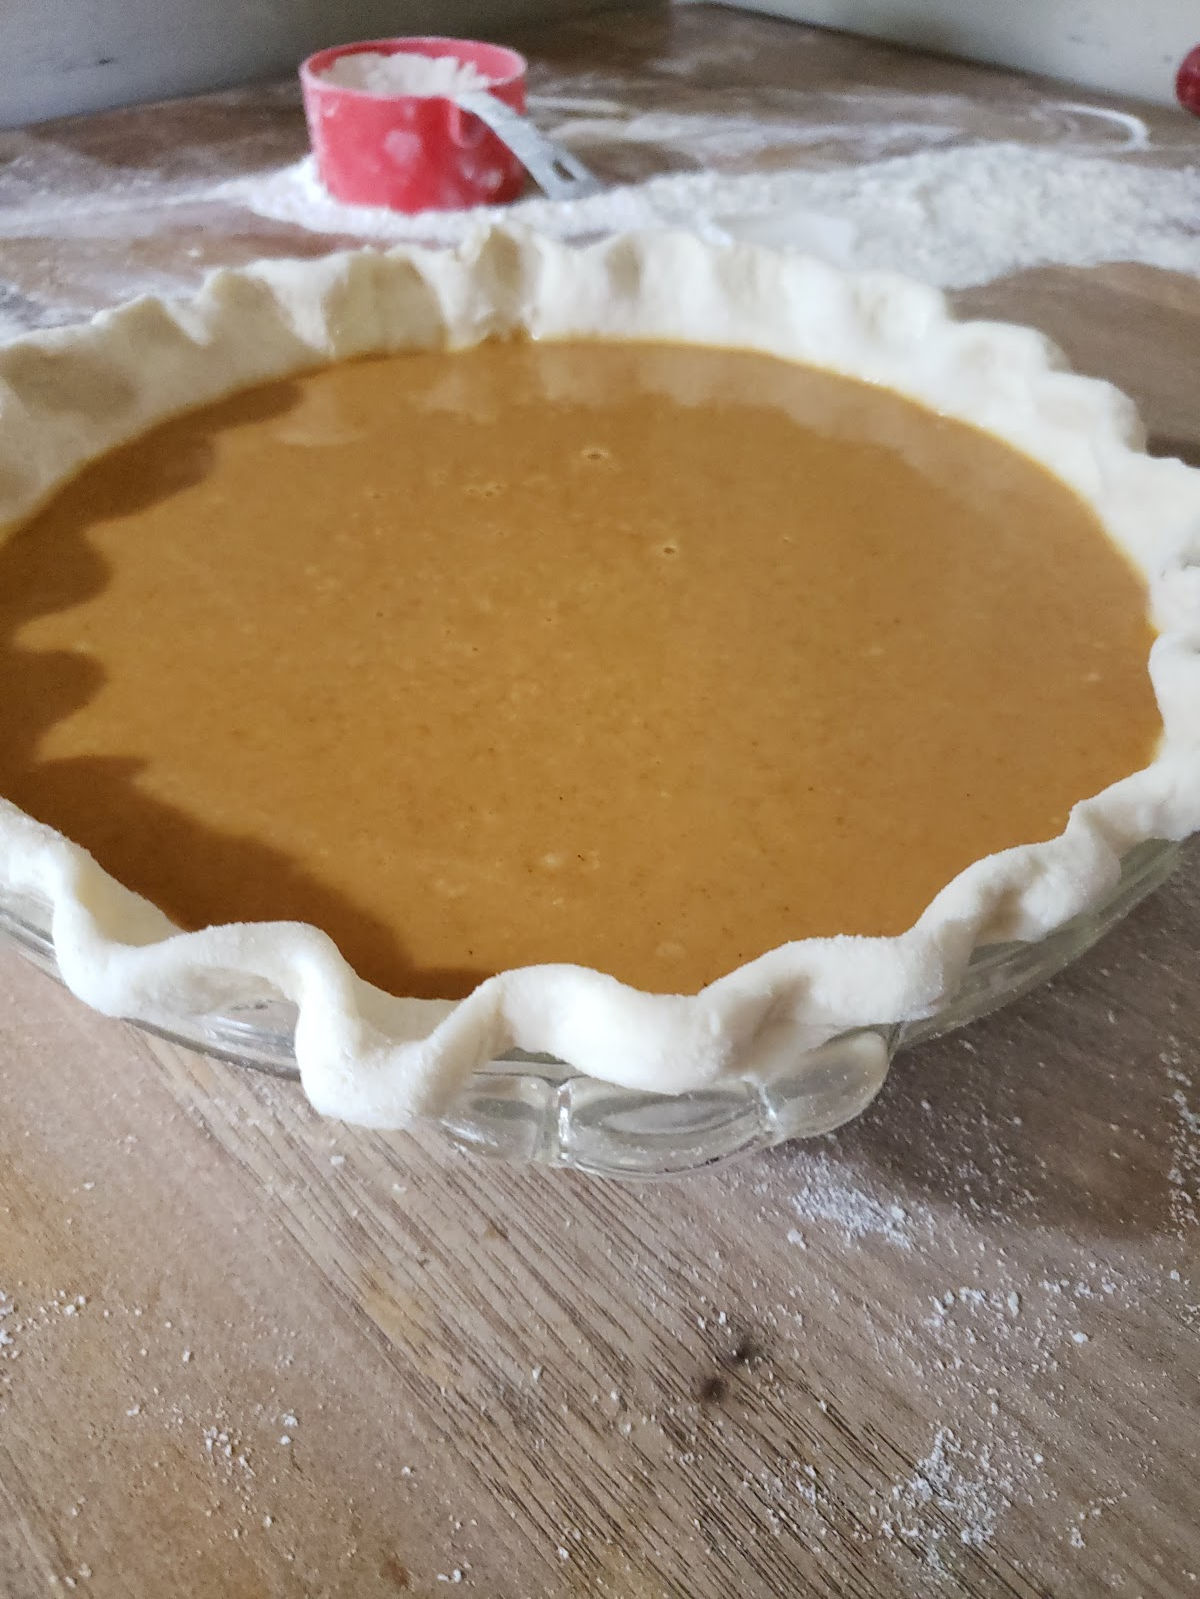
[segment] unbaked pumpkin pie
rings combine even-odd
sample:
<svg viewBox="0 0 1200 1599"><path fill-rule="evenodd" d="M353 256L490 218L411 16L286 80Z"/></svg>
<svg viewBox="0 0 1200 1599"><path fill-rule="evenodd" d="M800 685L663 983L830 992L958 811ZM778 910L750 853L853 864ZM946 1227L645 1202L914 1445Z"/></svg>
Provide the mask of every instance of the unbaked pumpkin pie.
<svg viewBox="0 0 1200 1599"><path fill-rule="evenodd" d="M1200 535L1200 475L1131 450L1127 408L1108 388L1054 370L1042 341L1023 330L953 324L932 292L894 280L848 279L816 264L659 235L582 251L500 234L460 257L409 252L221 275L188 306L141 303L83 330L33 340L0 358L14 402L0 420L0 483L15 514L0 550L0 777L7 870L52 898L63 975L94 1005L153 1020L235 972L265 980L300 1005L296 1055L319 1104L360 1120L391 1123L430 1105L501 1047L548 1050L613 1081L678 1090L755 1068L756 1041L794 1024L797 1039L915 1012L947 987L979 941L1037 936L1094 900L1139 836L1178 837L1197 825L1197 662L1181 640Z"/></svg>

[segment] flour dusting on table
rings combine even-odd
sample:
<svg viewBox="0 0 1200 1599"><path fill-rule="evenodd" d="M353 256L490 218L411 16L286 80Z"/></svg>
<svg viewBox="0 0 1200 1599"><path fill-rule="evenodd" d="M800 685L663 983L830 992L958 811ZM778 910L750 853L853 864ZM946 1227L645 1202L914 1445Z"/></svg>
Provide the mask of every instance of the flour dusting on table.
<svg viewBox="0 0 1200 1599"><path fill-rule="evenodd" d="M890 1484L870 1497L863 1541L879 1540L902 1570L915 1561L934 1591L962 1578L964 1558L1007 1537L1009 1517L1042 1505L1067 1547L1084 1550L1096 1520L1125 1501L1152 1464L1140 1451L1155 1437L1162 1394L1121 1394L1104 1362L1113 1340L1141 1338L1164 1302L1190 1326L1197 1312L1190 1272L1200 1211L1200 1118L1191 1111L1193 1082L1175 1038L1168 1036L1159 1078L1127 1102L1129 1062L1117 1060L1097 1075L1095 1136L1110 1161L1122 1155L1121 1137L1133 1127L1135 1148L1161 1103L1178 1114L1163 1170L1128 1180L1149 1195L1157 1185L1156 1227L1133 1248L1056 1212L1061 1173L1037 1151L1054 1142L1011 1111L1028 1103L1029 1084L992 1082L987 1047L964 1035L930 1046L923 1067L931 1084L954 1078L959 1097L915 1100L894 1082L896 1114L908 1122L902 1135L890 1133L888 1113L879 1108L843 1132L792 1150L786 1168L750 1185L763 1204L759 1225L775 1225L781 1248L803 1248L796 1265L811 1299L819 1282L838 1316L863 1326L889 1384L918 1387L935 1419L920 1456L894 1465ZM774 1497L779 1515L804 1505L819 1516L835 1516L838 1496L819 1463ZM1063 1450L1064 1416L1075 1408L1094 1445L1085 1462ZM1093 1384L1103 1397L1080 1408L1080 1398ZM803 1320L810 1357L817 1319ZM885 1280L890 1290L873 1296L868 1284ZM780 1214L781 1185L789 1191L788 1211ZM1070 1460L1074 1478L1066 1490L1062 1471ZM747 1181L737 1171L725 1180L737 1188ZM1030 1060L1034 1083L1043 1063Z"/></svg>
<svg viewBox="0 0 1200 1599"><path fill-rule="evenodd" d="M1200 276L1200 167L1174 171L1113 158L1002 143L944 145L834 170L789 170L764 173L678 172L565 203L533 197L511 206L407 216L380 208L342 205L326 195L309 158L273 173L224 184L219 194L262 215L317 231L387 242L458 243L486 223L507 219L563 239L591 238L619 230L661 226L688 227L713 240L736 239L815 253L841 266L894 270L946 288L972 287L1021 270L1048 264L1084 266L1129 260Z"/></svg>
<svg viewBox="0 0 1200 1599"><path fill-rule="evenodd" d="M220 96L234 127L246 126L245 101L270 108L272 121L261 139L210 134L186 145L170 142L133 167L72 138L49 142L36 128L0 136L0 230L10 266L0 282L0 340L32 328L68 324L139 294L192 293L211 266L244 260L248 233L265 255L282 256L361 243L454 244L500 215L575 241L626 228L683 226L715 240L741 239L814 253L840 265L892 268L951 289L979 285L1029 267L1131 261L1200 275L1200 167L1190 126L1151 109L1145 118L1104 106L1041 97L1012 103L942 92L914 93L877 85L816 90L781 85L750 94L727 84L700 94L643 75L558 74L536 71L529 103L535 120L614 185L587 201L551 202L535 196L501 209L403 216L384 209L339 205L320 188L310 160L298 160L302 125L294 86L257 87Z"/></svg>

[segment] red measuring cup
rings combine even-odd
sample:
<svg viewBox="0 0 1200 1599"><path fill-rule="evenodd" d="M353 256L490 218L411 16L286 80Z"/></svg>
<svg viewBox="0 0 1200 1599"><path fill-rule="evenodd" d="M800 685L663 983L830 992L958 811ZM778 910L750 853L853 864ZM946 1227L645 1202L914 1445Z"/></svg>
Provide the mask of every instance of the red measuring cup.
<svg viewBox="0 0 1200 1599"><path fill-rule="evenodd" d="M429 36L356 42L319 51L304 61L299 71L307 123L320 179L333 198L350 203L383 206L408 213L431 209L453 209L512 200L522 192L527 177L522 163L480 119L445 98L382 94L336 85L322 76L338 58L364 52L417 54L432 58L449 57L473 67L488 83L488 91L518 112L524 113L526 60L515 51L479 41Z"/></svg>

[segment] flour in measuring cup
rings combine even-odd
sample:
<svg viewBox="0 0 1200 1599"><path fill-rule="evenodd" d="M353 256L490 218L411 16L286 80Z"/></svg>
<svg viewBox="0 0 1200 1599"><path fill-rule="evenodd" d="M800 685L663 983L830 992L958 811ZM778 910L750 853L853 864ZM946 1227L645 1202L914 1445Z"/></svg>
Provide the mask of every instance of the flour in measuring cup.
<svg viewBox="0 0 1200 1599"><path fill-rule="evenodd" d="M450 56L433 57L407 52L384 53L375 51L358 51L338 58L319 75L324 82L383 96L445 97L452 99L459 94L487 88L490 80L481 74L473 64Z"/></svg>

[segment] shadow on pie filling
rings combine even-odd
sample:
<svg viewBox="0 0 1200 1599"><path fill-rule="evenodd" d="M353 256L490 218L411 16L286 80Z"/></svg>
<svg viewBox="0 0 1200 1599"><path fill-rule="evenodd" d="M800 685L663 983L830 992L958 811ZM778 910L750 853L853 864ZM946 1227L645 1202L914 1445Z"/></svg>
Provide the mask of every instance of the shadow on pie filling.
<svg viewBox="0 0 1200 1599"><path fill-rule="evenodd" d="M457 996L507 966L560 961L596 966L642 988L688 992L786 940L833 933L900 934L954 874L988 852L1058 834L1074 801L1147 764L1161 729L1145 667L1151 639L1143 584L1075 494L1007 445L880 389L761 355L698 346L512 343L364 360L259 388L175 419L93 465L0 545L0 792L66 834L187 929L229 920L298 919L323 927L363 977L400 994Z"/></svg>

